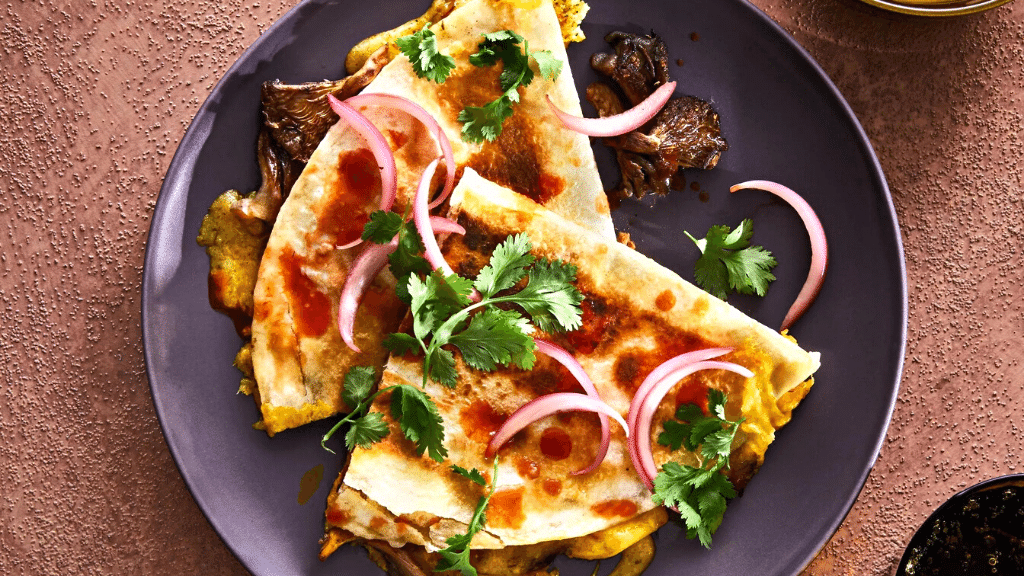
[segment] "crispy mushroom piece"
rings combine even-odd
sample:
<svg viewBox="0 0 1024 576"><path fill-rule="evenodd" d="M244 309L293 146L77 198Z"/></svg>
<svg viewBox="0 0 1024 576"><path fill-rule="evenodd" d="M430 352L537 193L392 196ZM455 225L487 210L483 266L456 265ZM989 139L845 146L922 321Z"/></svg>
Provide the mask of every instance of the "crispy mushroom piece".
<svg viewBox="0 0 1024 576"><path fill-rule="evenodd" d="M292 158L303 163L308 162L311 155L332 125L337 122L337 116L331 109L327 99L329 93L342 100L357 94L371 82L388 61L386 49L382 47L375 52L356 73L336 81L327 81L289 85L279 81L265 82L262 87L261 96L263 123L276 143Z"/></svg>
<svg viewBox="0 0 1024 576"><path fill-rule="evenodd" d="M633 107L645 99L659 86L669 81L667 50L663 41L655 34L644 36L635 35L622 32L611 32L604 39L614 47L615 54L597 53L591 57L591 66L598 72L610 78L620 87Z"/></svg>
<svg viewBox="0 0 1024 576"><path fill-rule="evenodd" d="M681 171L687 168L713 169L728 145L721 133L718 115L709 103L692 96L673 98L647 125L625 135L602 139L605 144L615 149L622 179L618 187L609 192L611 202L616 203L624 197L641 197L648 193L664 195L671 189L681 188L685 179ZM655 34L641 36L614 31L605 38L614 46L615 54L597 53L591 59L592 68L615 82L632 106L649 96L658 86L669 81L667 51L663 41ZM588 87L586 97L602 117L618 114L625 109L623 101L611 85L599 82Z"/></svg>
<svg viewBox="0 0 1024 576"><path fill-rule="evenodd" d="M260 188L246 195L231 189L216 199L203 220L197 242L206 248L211 260L209 279L209 300L213 308L231 317L239 334L243 339L243 353L250 337L253 312L252 297L264 248L280 208L311 155L329 129L337 120L326 99L329 93L345 99L358 93L373 80L387 61L383 49L376 52L356 74L334 81L289 85L276 81L264 83L261 96L261 125L256 149L261 181ZM236 364L243 373L242 389L248 393L254 390L250 361L241 363L236 358Z"/></svg>

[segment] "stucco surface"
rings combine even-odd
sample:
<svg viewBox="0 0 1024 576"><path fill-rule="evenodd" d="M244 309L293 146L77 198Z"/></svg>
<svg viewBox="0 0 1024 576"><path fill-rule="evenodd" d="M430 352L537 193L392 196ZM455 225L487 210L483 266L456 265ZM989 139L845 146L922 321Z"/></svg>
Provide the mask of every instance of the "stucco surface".
<svg viewBox="0 0 1024 576"><path fill-rule="evenodd" d="M0 574L179 574L238 575L246 573L215 534L184 486L157 425L141 355L140 288L146 235L162 178L177 144L201 102L242 50L292 5L292 1L248 0L158 2L125 0L11 1L0 7L0 305ZM1024 199L1024 2L1019 0L984 14L939 20L888 14L849 0L754 0L814 55L850 103L875 147L890 184L905 244L910 295L910 325L905 372L893 420L878 461L849 517L805 573L815 575L890 574L912 532L932 508L958 489L990 476L1023 471L1020 422L1024 421Z"/></svg>

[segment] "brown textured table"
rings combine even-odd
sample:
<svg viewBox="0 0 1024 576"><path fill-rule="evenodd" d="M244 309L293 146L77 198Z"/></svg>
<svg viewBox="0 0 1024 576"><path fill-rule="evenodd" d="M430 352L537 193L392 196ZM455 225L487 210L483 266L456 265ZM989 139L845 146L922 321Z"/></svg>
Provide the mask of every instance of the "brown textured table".
<svg viewBox="0 0 1024 576"><path fill-rule="evenodd" d="M157 423L144 371L139 312L143 254L150 218L169 159L199 105L240 52L293 4L291 0L53 2L13 0L5 5L0 26L0 318L0 574L245 574L195 505L175 467ZM1024 181L1024 2L1018 1L983 14L940 20L897 16L848 0L754 0L814 55L850 103L875 147L890 184L906 248L911 311L906 366L895 413L879 459L848 519L805 573L815 575L891 574L906 541L928 512L952 493L983 478L1023 470L1020 424L1024 415Z"/></svg>

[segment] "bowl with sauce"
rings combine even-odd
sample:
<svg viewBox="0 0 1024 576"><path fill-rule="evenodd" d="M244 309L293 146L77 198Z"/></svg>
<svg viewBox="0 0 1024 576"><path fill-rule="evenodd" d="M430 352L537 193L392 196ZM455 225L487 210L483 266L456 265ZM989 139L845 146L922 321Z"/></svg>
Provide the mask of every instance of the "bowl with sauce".
<svg viewBox="0 0 1024 576"><path fill-rule="evenodd" d="M896 571L896 576L937 576L1024 575L1024 473L986 480L956 494L935 510L917 531L906 548Z"/></svg>
<svg viewBox="0 0 1024 576"><path fill-rule="evenodd" d="M927 16L947 16L969 14L986 10L1006 3L1011 0L862 0L868 4L888 10L907 14Z"/></svg>

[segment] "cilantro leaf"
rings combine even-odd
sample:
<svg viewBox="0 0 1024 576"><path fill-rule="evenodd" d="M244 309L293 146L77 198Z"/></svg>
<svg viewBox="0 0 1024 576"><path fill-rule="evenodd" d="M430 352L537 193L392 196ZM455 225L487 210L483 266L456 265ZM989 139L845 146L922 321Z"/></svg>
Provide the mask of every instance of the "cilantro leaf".
<svg viewBox="0 0 1024 576"><path fill-rule="evenodd" d="M735 430L730 427L728 428L720 428L704 436L700 448L700 454L706 460L717 458L726 465L724 466L729 468L729 458L732 442L735 436Z"/></svg>
<svg viewBox="0 0 1024 576"><path fill-rule="evenodd" d="M480 498L469 523L465 534L453 536L446 539L447 548L439 550L440 560L434 569L435 573L457 569L463 576L477 576L477 570L470 564L470 545L474 535L482 529L486 522L486 508L495 491L497 478L498 459L497 456L494 460L491 484L486 494ZM452 467L461 474L458 466ZM472 470L483 479L478 471Z"/></svg>
<svg viewBox="0 0 1024 576"><path fill-rule="evenodd" d="M403 384L390 387L392 395L390 405L392 416L398 423L405 437L415 443L417 455L421 455L425 452L437 462L443 462L448 453L443 444L444 436L443 421L434 403L426 393L415 387Z"/></svg>
<svg viewBox="0 0 1024 576"><path fill-rule="evenodd" d="M691 403L679 405L675 414L676 420L670 420L663 423L664 431L658 437L658 442L675 450L682 446L692 452L698 452L707 462L718 458L724 466L728 466L728 458L731 451L731 444L739 425L743 420L732 422L725 419L724 407L725 403L725 393L711 387L708 392L708 404L710 415L706 415L700 407Z"/></svg>
<svg viewBox="0 0 1024 576"><path fill-rule="evenodd" d="M480 271L474 286L483 296L488 297L498 292L513 287L525 274L525 268L533 263L537 259L529 253L532 246L526 234L517 234L498 245L492 254L489 264Z"/></svg>
<svg viewBox="0 0 1024 576"><path fill-rule="evenodd" d="M770 282L774 281L776 277L769 272L777 263L772 254L761 246L750 246L749 242L753 234L753 222L749 219L744 219L735 231L726 226L712 226L703 239L698 240L688 233L683 231L697 246L703 254L694 265L695 278L699 286L724 301L729 291L750 295L764 296Z"/></svg>
<svg viewBox="0 0 1024 576"><path fill-rule="evenodd" d="M403 333L391 333L386 336L382 343L385 348L395 355L400 356L408 354L416 354L421 352L419 341L413 336Z"/></svg>
<svg viewBox="0 0 1024 576"><path fill-rule="evenodd" d="M703 546L710 548L712 536L722 522L726 506L726 500L736 497L735 490L728 478L714 470L706 470L673 462L667 462L654 480L655 489L652 498L656 503L672 507L679 511L681 517L686 524L688 538L698 537Z"/></svg>
<svg viewBox="0 0 1024 576"><path fill-rule="evenodd" d="M413 222L403 222L396 233L400 237L396 250L389 258L392 272L397 277L413 273L425 273L431 270L429 262L423 257L424 247Z"/></svg>
<svg viewBox="0 0 1024 576"><path fill-rule="evenodd" d="M431 380L447 387L455 387L458 378L453 350L458 349L467 365L480 370L493 370L499 365L514 365L530 370L535 362L533 333L535 325L548 332L572 330L580 325L582 296L574 286L576 267L558 261L538 260L529 253L531 243L525 234L510 236L495 249L488 263L473 281L454 274L445 276L439 270L422 277L411 273L405 281L409 297L413 335L395 334L386 338L385 346L397 355L415 352L417 344L424 353L423 386ZM527 282L522 290L497 296L520 282L525 275ZM496 306L503 303L518 305L528 314L528 319L518 311ZM473 302L470 297L475 285L480 292L480 300Z"/></svg>
<svg viewBox="0 0 1024 576"><path fill-rule="evenodd" d="M363 448L367 448L386 437L390 432L387 424L383 419L383 415L379 412L370 412L364 416L353 421L348 431L345 436L345 441L346 447L350 452L357 447Z"/></svg>
<svg viewBox="0 0 1024 576"><path fill-rule="evenodd" d="M517 88L528 86L534 78L534 74L529 65L529 59L516 49L517 57L506 59L505 63L499 78L500 85L506 96L513 102L517 103L521 100Z"/></svg>
<svg viewBox="0 0 1024 576"><path fill-rule="evenodd" d="M676 449L682 445L700 455L700 466L683 465L671 461L665 464L654 480L653 501L676 509L687 526L687 538L698 538L704 547L710 547L712 536L720 525L726 508L726 500L736 497L735 488L721 470L728 467L731 445L742 419L732 422L725 419L725 393L711 388L708 393L709 416L695 404L680 405L675 415L680 422L670 420L664 423L665 431L659 435L658 442Z"/></svg>
<svg viewBox="0 0 1024 576"><path fill-rule="evenodd" d="M425 274L431 272L431 267L428 261L423 257L424 247L413 222L405 222L399 229L398 234L399 240L397 248L389 257L390 270L396 278L396 293L400 300L407 304L411 304L411 297L408 290L408 283L411 276L418 274Z"/></svg>
<svg viewBox="0 0 1024 576"><path fill-rule="evenodd" d="M470 63L477 67L486 67L495 65L500 61L507 63L509 59L513 59L522 55L518 48L519 43L523 41L523 37L511 30L504 30L483 34L484 41L478 44L478 51L469 57Z"/></svg>
<svg viewBox="0 0 1024 576"><path fill-rule="evenodd" d="M672 450L678 450L685 444L687 444L690 436L690 427L686 424L673 420L668 420L663 423L664 431L660 433L657 439L658 443L668 447ZM687 449L691 450L696 449L688 446Z"/></svg>
<svg viewBox="0 0 1024 576"><path fill-rule="evenodd" d="M769 272L777 263L772 254L761 246L753 246L748 248L725 254L721 257L728 271L730 288L741 294L764 296L769 284L777 278Z"/></svg>
<svg viewBox="0 0 1024 576"><path fill-rule="evenodd" d="M463 537L457 536L446 539L446 543L450 546L438 552L441 557L434 570L435 572L458 571L464 576L477 576L478 572L470 563L469 548L469 543L463 541Z"/></svg>
<svg viewBox="0 0 1024 576"><path fill-rule="evenodd" d="M726 420L725 411L726 394L723 392L715 388L709 388L707 396L708 402L708 411L712 414L723 420Z"/></svg>
<svg viewBox="0 0 1024 576"><path fill-rule="evenodd" d="M534 51L530 55L538 65L538 69L543 77L548 80L553 80L557 78L561 71L563 66L563 61L557 58L549 50Z"/></svg>
<svg viewBox="0 0 1024 576"><path fill-rule="evenodd" d="M520 35L510 30L503 30L482 35L484 40L478 44L478 51L469 57L470 63L478 67L494 66L501 62L503 66L498 79L502 95L487 105L465 107L457 119L464 124L462 134L464 140L476 143L495 140L502 132L503 123L512 113L512 104L520 101L519 88L529 86L536 75L530 65L531 56L537 64L538 69L546 79L554 80L561 70L563 63L554 57L550 51L530 52L528 42Z"/></svg>
<svg viewBox="0 0 1024 576"><path fill-rule="evenodd" d="M414 335L421 341L425 340L430 333L440 328L444 322L470 302L468 296L471 290L471 284L468 280L452 276L445 278L440 271L435 271L422 280L416 275L409 276L408 287L411 299L411 311L413 318Z"/></svg>
<svg viewBox="0 0 1024 576"><path fill-rule="evenodd" d="M450 56L441 52L438 48L436 36L433 31L426 27L413 34L397 38L395 42L403 54L408 57L417 76L421 78L426 78L436 83L443 83L455 67L455 60Z"/></svg>
<svg viewBox="0 0 1024 576"><path fill-rule="evenodd" d="M342 392L342 399L349 408L353 409L361 403L369 394L377 382L375 368L371 366L354 366L348 370L344 378L344 384Z"/></svg>
<svg viewBox="0 0 1024 576"><path fill-rule="evenodd" d="M584 297L572 284L576 278L576 266L559 261L539 260L528 272L528 285L508 299L522 307L529 315L538 328L548 333L570 331L579 328L582 322L582 313L579 305Z"/></svg>
<svg viewBox="0 0 1024 576"><path fill-rule="evenodd" d="M458 347L465 362L470 366L479 370L492 371L498 364L507 365L514 363L524 369L531 369L535 360L534 350L535 344L530 334L532 327L518 312L496 308L489 308L473 316L468 327L460 333L451 336L450 343Z"/></svg>
<svg viewBox="0 0 1024 576"><path fill-rule="evenodd" d="M426 373L430 379L447 387L452 388L456 386L458 377L456 370L454 357L451 351L438 347L430 349L425 360Z"/></svg>
<svg viewBox="0 0 1024 576"><path fill-rule="evenodd" d="M378 244L388 244L398 234L404 223L401 215L393 212L387 212L382 210L378 210L370 213L370 218L364 228L361 238Z"/></svg>
<svg viewBox="0 0 1024 576"><path fill-rule="evenodd" d="M503 122L512 114L511 100L506 94L481 107L468 106L460 112L457 120L463 124L461 133L464 140L474 143L481 143L485 140L493 141L501 134Z"/></svg>
<svg viewBox="0 0 1024 576"><path fill-rule="evenodd" d="M468 470L460 466L452 464L451 468L453 471L482 486L486 486L486 481L481 472L475 468Z"/></svg>

